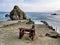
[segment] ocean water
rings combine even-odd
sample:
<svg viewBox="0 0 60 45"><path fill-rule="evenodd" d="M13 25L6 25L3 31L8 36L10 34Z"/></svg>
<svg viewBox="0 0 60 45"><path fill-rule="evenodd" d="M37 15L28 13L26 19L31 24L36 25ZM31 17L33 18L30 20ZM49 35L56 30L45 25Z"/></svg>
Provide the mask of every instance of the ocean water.
<svg viewBox="0 0 60 45"><path fill-rule="evenodd" d="M6 14L9 14L9 12L0 12L0 21L7 21L9 19L11 18L5 17Z"/></svg>
<svg viewBox="0 0 60 45"><path fill-rule="evenodd" d="M51 15L51 13L41 12L43 13L39 12L28 12L30 13L26 13L27 17L31 18L35 23L36 21L36 24L38 24L42 21L40 20L45 21L51 26L53 26L54 29L59 33L60 33L60 15Z"/></svg>
<svg viewBox="0 0 60 45"><path fill-rule="evenodd" d="M36 24L41 24L41 20L44 21L45 21L51 26L53 26L54 30L55 28L57 32L60 33L60 15L51 15L50 13L42 12L26 12L26 14L27 18L31 18ZM0 12L0 21L6 21L10 19L9 17L5 17L6 14L9 14L9 12Z"/></svg>

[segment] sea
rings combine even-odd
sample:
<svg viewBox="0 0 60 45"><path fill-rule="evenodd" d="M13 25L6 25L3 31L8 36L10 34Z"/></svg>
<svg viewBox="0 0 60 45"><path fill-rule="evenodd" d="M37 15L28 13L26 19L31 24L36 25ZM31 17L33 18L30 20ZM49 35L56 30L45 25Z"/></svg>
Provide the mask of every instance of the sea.
<svg viewBox="0 0 60 45"><path fill-rule="evenodd" d="M41 21L45 21L51 26L55 29L56 32L60 33L60 15L51 15L51 13L47 12L26 12L26 15L28 19L31 18L35 23L36 24L42 24ZM5 17L6 14L9 14L9 12L0 12L0 21L6 21L10 19L9 17Z"/></svg>

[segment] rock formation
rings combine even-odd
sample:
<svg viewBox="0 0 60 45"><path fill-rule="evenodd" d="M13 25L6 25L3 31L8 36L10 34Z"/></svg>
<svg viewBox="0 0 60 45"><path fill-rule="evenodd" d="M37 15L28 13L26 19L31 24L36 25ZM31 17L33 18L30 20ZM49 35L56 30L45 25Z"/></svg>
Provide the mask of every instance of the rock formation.
<svg viewBox="0 0 60 45"><path fill-rule="evenodd" d="M34 24L34 20L33 22L31 19L27 19L30 20L25 24Z"/></svg>
<svg viewBox="0 0 60 45"><path fill-rule="evenodd" d="M58 32L53 31L52 32L46 33L46 36L54 38L60 38L60 34L56 33Z"/></svg>
<svg viewBox="0 0 60 45"><path fill-rule="evenodd" d="M26 15L25 14L19 7L15 5L13 9L10 13L10 19L13 20L17 20L26 19Z"/></svg>
<svg viewBox="0 0 60 45"><path fill-rule="evenodd" d="M5 17L10 17L10 15L6 14Z"/></svg>
<svg viewBox="0 0 60 45"><path fill-rule="evenodd" d="M52 13L54 14L50 14L53 15L58 15L56 13Z"/></svg>

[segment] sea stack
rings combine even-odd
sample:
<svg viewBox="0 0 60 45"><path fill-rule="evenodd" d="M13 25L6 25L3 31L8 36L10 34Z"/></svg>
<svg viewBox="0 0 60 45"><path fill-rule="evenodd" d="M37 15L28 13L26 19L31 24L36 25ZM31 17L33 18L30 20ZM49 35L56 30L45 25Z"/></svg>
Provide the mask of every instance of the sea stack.
<svg viewBox="0 0 60 45"><path fill-rule="evenodd" d="M25 14L16 4L13 9L10 13L10 19L12 20L16 20L27 19Z"/></svg>

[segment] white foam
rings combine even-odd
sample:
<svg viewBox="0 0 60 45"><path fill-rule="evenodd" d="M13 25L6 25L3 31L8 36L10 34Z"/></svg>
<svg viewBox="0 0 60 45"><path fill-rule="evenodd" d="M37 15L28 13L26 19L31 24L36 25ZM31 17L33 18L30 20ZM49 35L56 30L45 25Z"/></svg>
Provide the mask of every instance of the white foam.
<svg viewBox="0 0 60 45"><path fill-rule="evenodd" d="M38 21L34 20L35 24L44 24L40 21Z"/></svg>
<svg viewBox="0 0 60 45"><path fill-rule="evenodd" d="M49 25L53 27L57 33L58 32L60 35L60 21L55 22L57 21L53 22L55 21L47 21Z"/></svg>

